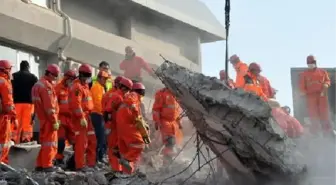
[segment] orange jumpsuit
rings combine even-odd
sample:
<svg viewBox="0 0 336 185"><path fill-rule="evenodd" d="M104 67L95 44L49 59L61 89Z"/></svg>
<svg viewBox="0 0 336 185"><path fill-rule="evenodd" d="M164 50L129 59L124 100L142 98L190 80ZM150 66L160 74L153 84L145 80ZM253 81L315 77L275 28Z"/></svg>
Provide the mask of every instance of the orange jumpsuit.
<svg viewBox="0 0 336 185"><path fill-rule="evenodd" d="M66 140L73 144L74 140L74 135L73 126L71 122L71 113L70 113L68 97L69 93L69 89L65 84L63 79L61 82L56 85L55 89L57 97L59 108L59 119L61 124L59 129L58 132L58 152L56 156L56 159L58 159L62 160L64 158L63 153L66 144Z"/></svg>
<svg viewBox="0 0 336 185"><path fill-rule="evenodd" d="M330 79L328 73L322 69L317 68L312 70L307 70L300 74L300 79L299 83L301 92L305 95L307 107L309 116L312 123L311 132L316 133L322 125L322 129L326 132L332 132L332 127L330 121L329 108L328 101L328 97L325 92L325 95L321 95L325 90L324 85L330 86Z"/></svg>
<svg viewBox="0 0 336 185"><path fill-rule="evenodd" d="M248 74L244 76L244 80L243 89L248 92L251 92L262 98L265 101L269 100L268 99L266 95L263 92L259 82L255 75L248 73Z"/></svg>
<svg viewBox="0 0 336 185"><path fill-rule="evenodd" d="M244 77L248 72L248 65L240 61L234 65L235 70L236 72L236 76L235 87L238 88L243 88L244 86Z"/></svg>
<svg viewBox="0 0 336 185"><path fill-rule="evenodd" d="M34 104L35 111L39 120L40 126L40 138L41 148L38 155L37 160L37 167L48 168L53 167L53 160L57 152L57 131L53 130L53 126L58 120L58 109L57 98L56 93L54 89L54 85L49 82L46 77L42 77L32 88L32 100Z"/></svg>
<svg viewBox="0 0 336 185"><path fill-rule="evenodd" d="M266 77L260 75L259 78L260 85L263 93L265 94L267 98L272 98L274 97L274 93L269 81Z"/></svg>
<svg viewBox="0 0 336 185"><path fill-rule="evenodd" d="M142 116L140 107L141 101L141 96L134 92L132 92L125 95L123 103L120 106L117 112L116 117L117 128L118 136L118 145L121 158L126 159L129 163L132 168L131 172L123 166L122 171L129 174L134 173L136 164L140 158L141 154L145 148L145 144L142 137L140 133L136 127L136 119Z"/></svg>
<svg viewBox="0 0 336 185"><path fill-rule="evenodd" d="M14 129L12 125L12 140L16 141L14 142L16 143L20 143L20 141L24 141L29 142L33 136L32 117L33 112L34 114L34 108L33 104L25 103L18 103L14 105L17 113L17 116L15 116L19 119L18 121L19 125L17 129Z"/></svg>
<svg viewBox="0 0 336 185"><path fill-rule="evenodd" d="M109 94L109 95L106 101L106 105L104 108L104 112L106 112L111 115L111 118L106 122L109 126L110 131L107 137L108 137L107 141L108 145L108 152L109 162L113 171L122 171L122 167L119 163L117 156L115 156L115 153L119 152L118 149L118 135L116 123L116 114L118 109L122 103L124 94L121 90L116 90Z"/></svg>
<svg viewBox="0 0 336 185"><path fill-rule="evenodd" d="M72 112L71 118L73 126L75 133L75 147L74 145L75 157L76 169L81 169L85 167L85 152L86 154L86 162L89 167L94 167L96 164L96 151L97 143L95 134L93 126L90 118L90 114L93 109L93 105L92 96L88 84L82 84L78 78L73 83L69 91L69 103L70 101L69 107ZM86 119L88 123L87 128L83 127L80 123L82 119Z"/></svg>
<svg viewBox="0 0 336 185"><path fill-rule="evenodd" d="M181 110L179 105L175 98L168 89L165 88L158 91L155 96L155 99L152 110L153 118L154 122L159 126L162 138L163 143L165 144L165 149L164 147L163 153L165 157L170 158L174 156L174 150L176 143L176 138L179 128L178 118L180 114L180 110Z"/></svg>
<svg viewBox="0 0 336 185"><path fill-rule="evenodd" d="M9 148L10 147L9 143L11 139L11 120L14 120L16 116L16 113L13 100L12 90L12 86L10 80L2 75L0 75L0 87L1 103L2 111L0 114L0 162L4 162L4 163L8 164L8 160Z"/></svg>
<svg viewBox="0 0 336 185"><path fill-rule="evenodd" d="M293 138L302 135L304 130L300 122L290 115L287 114L281 107L277 107L272 109L272 114L275 119L279 125L289 137Z"/></svg>

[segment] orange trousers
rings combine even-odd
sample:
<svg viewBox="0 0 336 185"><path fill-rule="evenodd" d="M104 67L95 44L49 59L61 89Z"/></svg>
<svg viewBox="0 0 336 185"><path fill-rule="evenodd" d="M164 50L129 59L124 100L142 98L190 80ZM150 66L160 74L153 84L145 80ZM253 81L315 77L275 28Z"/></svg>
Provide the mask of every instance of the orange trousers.
<svg viewBox="0 0 336 185"><path fill-rule="evenodd" d="M122 158L126 159L129 163L131 167L131 170L129 170L123 166L122 167L122 172L127 174L131 174L135 172L137 163L140 159L142 153L144 149L145 145L141 135L134 125L130 124L118 124L117 126L118 138L118 145L120 154Z"/></svg>
<svg viewBox="0 0 336 185"><path fill-rule="evenodd" d="M71 117L63 115L59 115L59 119L61 123L60 127L58 131L58 153L57 151L56 159L63 159L64 157L63 153L66 145L66 141L69 141L70 143L74 143L75 134L73 130L73 126L71 122Z"/></svg>
<svg viewBox="0 0 336 185"><path fill-rule="evenodd" d="M109 163L113 171L122 171L122 167L119 163L118 158L115 154L117 152L119 152L119 150L117 150L118 146L118 136L116 128L116 124L114 123L115 124L110 127L112 127L111 131L107 137L108 150L107 151L108 153Z"/></svg>
<svg viewBox="0 0 336 185"><path fill-rule="evenodd" d="M39 119L40 121L40 130L39 137L41 145L41 149L40 150L37 158L37 162L36 166L39 167L45 168L49 168L53 166L53 161L57 153L57 133L58 132L53 129L53 123L50 122L45 120Z"/></svg>
<svg viewBox="0 0 336 185"><path fill-rule="evenodd" d="M315 133L319 132L320 128L326 133L330 133L332 130L332 126L330 120L328 100L328 96L320 96L320 93L314 93L316 94L311 94L307 95L307 100L306 98L307 106L307 111L308 113L312 124L310 128L311 133L315 134Z"/></svg>
<svg viewBox="0 0 336 185"><path fill-rule="evenodd" d="M90 118L87 114L86 119L88 122L88 127L86 128L80 125L80 119L76 118L72 119L72 121L75 133L75 144L74 148L75 156L75 163L76 169L80 169L84 167L85 167L85 153L86 155L86 160L87 166L92 167L96 166L96 154L97 142L93 126Z"/></svg>
<svg viewBox="0 0 336 185"><path fill-rule="evenodd" d="M31 141L31 140L33 136L32 117L33 112L34 114L34 108L33 104L25 103L17 103L16 105L15 103L16 114L17 112L18 128L16 129L15 130L12 126L12 139L15 143L19 143L22 141L27 141L27 142Z"/></svg>
<svg viewBox="0 0 336 185"><path fill-rule="evenodd" d="M172 157L174 154L174 150L173 150L176 145L177 141L177 137L175 136L179 136L178 130L179 130L178 126L176 122L177 121L173 121L161 120L160 125L160 129L163 145L164 143L165 147L163 150L163 155L167 157ZM181 141L179 140L179 142L183 142Z"/></svg>
<svg viewBox="0 0 336 185"><path fill-rule="evenodd" d="M8 164L8 160L9 148L9 143L11 139L10 135L11 131L11 122L8 116L5 116L1 115L0 118L0 162L2 162L6 164Z"/></svg>

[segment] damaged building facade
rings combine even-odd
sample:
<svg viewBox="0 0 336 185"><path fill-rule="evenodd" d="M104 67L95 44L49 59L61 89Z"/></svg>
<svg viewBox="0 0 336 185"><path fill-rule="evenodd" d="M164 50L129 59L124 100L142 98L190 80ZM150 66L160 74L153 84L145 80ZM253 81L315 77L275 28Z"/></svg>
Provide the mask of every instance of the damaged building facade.
<svg viewBox="0 0 336 185"><path fill-rule="evenodd" d="M0 13L0 21L4 26L0 26L0 58L8 59L14 64L13 72L19 70L19 64L21 60L29 60L32 72L38 76L42 75L47 64L58 62L63 70L79 68L80 62L88 63L95 67L96 74L99 62L104 60L110 63L113 76L123 74L119 69L119 65L124 56L124 48L129 45L134 47L137 55L142 56L154 69L163 62L159 54L181 65L200 72L202 64L201 57L201 44L223 40L225 36L225 30L206 6L201 2L197 0L180 1L174 0L169 1L165 0L104 0L99 2L87 0L1 0ZM154 90L158 88L163 84L144 73L144 83L148 89L147 96L152 97ZM63 52L66 57L64 61L60 62L56 55ZM149 97L144 102L150 102Z"/></svg>

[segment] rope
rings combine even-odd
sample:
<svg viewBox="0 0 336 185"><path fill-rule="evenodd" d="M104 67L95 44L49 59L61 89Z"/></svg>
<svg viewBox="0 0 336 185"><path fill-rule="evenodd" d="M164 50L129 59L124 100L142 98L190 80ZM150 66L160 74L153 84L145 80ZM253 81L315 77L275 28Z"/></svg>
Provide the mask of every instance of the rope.
<svg viewBox="0 0 336 185"><path fill-rule="evenodd" d="M228 48L229 42L228 43L229 38L229 34L230 20L230 0L225 0L225 9L224 7L225 13L225 22L226 38L226 44L225 59L226 59L225 63L226 79L227 84L229 81L229 66L228 68L229 62L229 52Z"/></svg>

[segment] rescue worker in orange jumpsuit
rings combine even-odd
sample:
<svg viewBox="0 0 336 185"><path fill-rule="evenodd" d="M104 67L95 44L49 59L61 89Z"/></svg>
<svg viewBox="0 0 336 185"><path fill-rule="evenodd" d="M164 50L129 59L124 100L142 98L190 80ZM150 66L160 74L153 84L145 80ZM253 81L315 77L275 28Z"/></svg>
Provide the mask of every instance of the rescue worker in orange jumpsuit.
<svg viewBox="0 0 336 185"><path fill-rule="evenodd" d="M144 59L138 56L137 56L132 47L128 46L125 49L125 58L120 64L120 69L124 71L124 72L123 76L132 80L135 80L141 82L142 80L141 70L143 69L147 71L153 78L157 78L156 77L153 71L148 64Z"/></svg>
<svg viewBox="0 0 336 185"><path fill-rule="evenodd" d="M119 76L117 76L114 81L113 86L110 90L103 95L102 102L103 117L105 122L105 135L108 136L111 130L111 123L106 121L107 116L106 109L108 101L111 96L111 94L115 92L119 87L120 83L119 85L120 80L124 78L125 77Z"/></svg>
<svg viewBox="0 0 336 185"><path fill-rule="evenodd" d="M220 80L226 82L226 74L225 70L221 70L219 74L220 78ZM235 87L234 81L231 79L230 78L227 82L228 84L227 85L232 89L236 88Z"/></svg>
<svg viewBox="0 0 336 185"><path fill-rule="evenodd" d="M164 88L160 90L155 94L155 99L152 110L153 118L155 125L156 130L160 130L163 144L166 146L163 150L164 159L164 163L168 164L172 159L176 153L176 136L178 131L181 127L179 120L176 120L180 117L181 110L179 105L175 98L168 88Z"/></svg>
<svg viewBox="0 0 336 185"><path fill-rule="evenodd" d="M75 135L75 146L74 144L75 167L77 171L92 171L96 164L96 153L97 143L95 134L93 126L90 118L90 114L93 109L93 105L92 96L88 84L90 83L92 74L92 67L87 64L83 64L79 67L78 72L79 74L77 79L73 82L72 86L69 91L69 106L72 111L71 119L74 127ZM84 159L86 155L86 160Z"/></svg>
<svg viewBox="0 0 336 185"><path fill-rule="evenodd" d="M306 60L307 60L308 69L300 74L300 79L299 83L301 92L301 95L305 97L309 116L312 124L310 130L315 135L319 131L321 127L325 134L332 134L332 126L330 120L328 100L327 92L330 85L330 80L328 72L322 69L317 67L317 63L315 58L313 55L309 55Z"/></svg>
<svg viewBox="0 0 336 185"><path fill-rule="evenodd" d="M57 170L57 168L53 166L53 161L57 153L57 130L59 129L60 123L58 117L58 113L59 109L57 101L57 96L54 87L60 72L60 68L55 64L48 65L44 76L33 86L32 91L32 100L34 104L35 111L39 120L40 126L40 131L39 136L41 147L37 158L36 171L42 171L51 172Z"/></svg>
<svg viewBox="0 0 336 185"><path fill-rule="evenodd" d="M94 127L97 141L97 148L96 150L97 160L99 163L103 163L103 159L107 149L106 143L105 132L103 115L102 104L102 100L103 96L105 93L105 85L110 76L107 71L99 71L96 81L93 84L90 90L92 95L94 107L90 116L91 116L92 123Z"/></svg>
<svg viewBox="0 0 336 185"><path fill-rule="evenodd" d="M61 82L56 85L55 89L57 97L59 108L59 113L60 127L58 131L58 148L56 158L56 164L63 164L63 160L64 156L63 153L65 149L66 145L66 140L70 142L72 145L74 142L74 135L73 126L71 120L71 112L69 108L69 100L68 102L69 89L72 84L72 83L76 78L76 72L73 70L68 70L64 75L64 77Z"/></svg>
<svg viewBox="0 0 336 185"><path fill-rule="evenodd" d="M0 162L2 162L8 164L8 157L10 145L11 135L11 123L14 123L14 127L17 127L18 124L16 118L16 113L13 98L12 91L12 87L10 79L11 70L12 66L10 62L6 60L0 60L0 99L1 101L0 114Z"/></svg>
<svg viewBox="0 0 336 185"><path fill-rule="evenodd" d="M258 76L261 71L259 64L255 63L251 63L249 66L249 70L247 74L244 76L243 89L248 92L251 92L255 94L265 101L269 100L268 99L266 95L263 92L258 79Z"/></svg>
<svg viewBox="0 0 336 185"><path fill-rule="evenodd" d="M276 97L273 95L275 95L273 91L273 89L270 84L270 81L265 77L259 74L258 77L257 77L260 83L261 88L263 92L267 98L272 98Z"/></svg>
<svg viewBox="0 0 336 185"><path fill-rule="evenodd" d="M140 159L140 157L145 147L148 138L144 138L137 126L138 122L142 115L140 105L142 100L145 95L145 89L144 85L138 82L139 83L133 83L132 92L128 93L124 98L123 102L120 106L116 115L116 119L118 136L118 144L120 155L119 162L122 166L122 172L125 174L132 174L135 172L136 164Z"/></svg>
<svg viewBox="0 0 336 185"><path fill-rule="evenodd" d="M13 129L12 134L12 139L15 143L26 142L30 142L33 136L33 131L34 109L33 104L31 98L31 92L33 85L39 80L36 76L30 72L30 66L28 61L24 60L20 62L20 71L13 73L13 78L12 82L13 90L13 94L16 112L17 112L17 118L19 125L17 130Z"/></svg>
<svg viewBox="0 0 336 185"><path fill-rule="evenodd" d="M236 76L235 87L238 88L243 88L244 86L244 76L247 74L248 70L248 65L241 61L239 57L236 55L232 55L229 60L230 62L233 66L236 72Z"/></svg>
<svg viewBox="0 0 336 185"><path fill-rule="evenodd" d="M122 78L118 83L118 87L111 93L107 99L106 105L107 105L104 110L104 117L105 121L109 126L108 137L107 135L108 141L108 152L109 162L113 171L117 172L121 172L122 171L122 167L119 163L120 153L119 155L118 142L118 135L116 121L116 115L118 110L120 106L123 102L124 97L132 88L133 84L131 80L126 78Z"/></svg>

